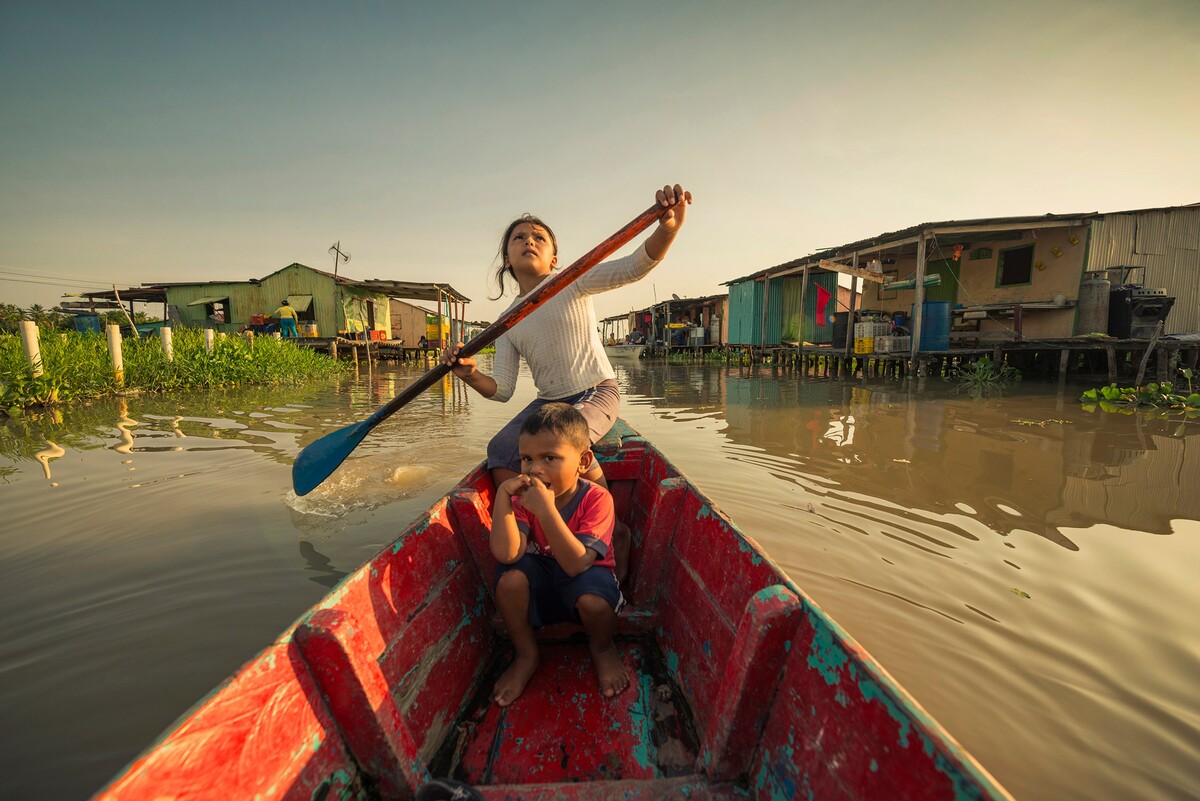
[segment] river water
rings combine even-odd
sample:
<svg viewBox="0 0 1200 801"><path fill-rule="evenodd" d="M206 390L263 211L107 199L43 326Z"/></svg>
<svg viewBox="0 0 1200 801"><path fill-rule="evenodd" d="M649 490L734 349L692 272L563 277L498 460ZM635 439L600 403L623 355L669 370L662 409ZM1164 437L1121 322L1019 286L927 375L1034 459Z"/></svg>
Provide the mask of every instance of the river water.
<svg viewBox="0 0 1200 801"><path fill-rule="evenodd" d="M970 398L938 379L911 389L896 381L803 379L769 369L634 363L616 365L629 423L652 440L1020 800L1200 798L1200 581L1200 421L1090 412L1048 386L1024 384L1000 397ZM5 613L0 620L0 798L87 799L175 720L445 492L481 458L488 437L534 392L527 376L509 405L488 402L448 381L433 388L374 431L330 480L303 499L290 492L290 465L299 449L321 435L364 418L424 370L400 365L365 373L332 386L111 399L0 425L0 577Z"/></svg>

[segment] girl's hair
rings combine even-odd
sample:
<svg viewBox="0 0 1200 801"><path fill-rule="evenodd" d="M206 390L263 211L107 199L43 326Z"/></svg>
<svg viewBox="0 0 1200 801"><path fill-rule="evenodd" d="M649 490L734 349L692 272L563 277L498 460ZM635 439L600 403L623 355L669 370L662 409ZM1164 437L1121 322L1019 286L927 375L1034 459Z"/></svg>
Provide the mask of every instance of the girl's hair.
<svg viewBox="0 0 1200 801"><path fill-rule="evenodd" d="M526 223L542 228L547 232L554 248L554 255L557 255L557 242L556 237L552 229L538 217L526 213L515 219L507 226L501 239L498 251L500 265L497 269L494 277L498 287L498 296L489 299L497 300L505 294L505 277L509 276L516 280L515 274L507 259L507 248L508 242L517 226Z"/></svg>

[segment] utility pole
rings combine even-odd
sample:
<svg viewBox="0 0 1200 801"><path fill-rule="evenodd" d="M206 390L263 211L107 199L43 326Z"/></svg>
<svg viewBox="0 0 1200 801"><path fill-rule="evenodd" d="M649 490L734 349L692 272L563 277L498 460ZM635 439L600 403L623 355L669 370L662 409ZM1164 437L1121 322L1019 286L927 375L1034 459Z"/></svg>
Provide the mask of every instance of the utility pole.
<svg viewBox="0 0 1200 801"><path fill-rule="evenodd" d="M340 240L330 247L328 252L334 256L334 276L336 295L336 306L335 323L336 329L334 335L335 339L346 323L340 285L338 278L338 270L339 264L348 262L352 254L340 250Z"/></svg>

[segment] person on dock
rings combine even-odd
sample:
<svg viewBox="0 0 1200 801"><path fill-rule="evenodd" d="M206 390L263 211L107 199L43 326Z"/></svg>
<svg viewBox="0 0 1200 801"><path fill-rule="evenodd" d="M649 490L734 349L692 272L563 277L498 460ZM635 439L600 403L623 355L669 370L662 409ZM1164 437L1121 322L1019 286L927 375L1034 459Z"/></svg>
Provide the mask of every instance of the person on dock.
<svg viewBox="0 0 1200 801"><path fill-rule="evenodd" d="M289 301L285 299L281 302L281 306L275 311L274 315L280 322L282 337L288 337L299 338L296 321L298 316L295 310L290 306Z"/></svg>
<svg viewBox="0 0 1200 801"><path fill-rule="evenodd" d="M534 630L550 623L573 621L585 627L601 693L610 698L627 689L630 679L613 638L623 599L616 576L612 540L615 517L612 495L584 477L593 464L588 420L576 409L562 402L543 405L523 421L517 441L522 471L497 486L492 517L489 548L498 561L495 599L514 646L514 660L494 685L494 702L506 707L520 695L538 667L538 648Z"/></svg>
<svg viewBox="0 0 1200 801"><path fill-rule="evenodd" d="M493 437L487 447L487 465L497 486L519 473L518 434L524 419L548 402L565 402L579 410L588 422L592 444L607 434L619 414L620 398L615 373L603 349L591 296L643 279L665 256L683 224L692 195L677 184L656 191L656 202L663 208L657 228L632 255L597 265L495 341L494 376L479 371L474 358L458 358L462 341L443 350L442 362L453 367L454 374L486 398L506 403L515 389L520 358L525 359L538 390L538 396ZM497 253L501 263L495 275L503 295L506 276L515 279L520 292L510 309L548 278L557 265L557 240L551 228L538 218L527 214L512 221L506 228ZM614 537L617 560L616 578L623 581L628 570L629 528L619 520ZM607 484L598 463L593 460L585 478L606 488Z"/></svg>

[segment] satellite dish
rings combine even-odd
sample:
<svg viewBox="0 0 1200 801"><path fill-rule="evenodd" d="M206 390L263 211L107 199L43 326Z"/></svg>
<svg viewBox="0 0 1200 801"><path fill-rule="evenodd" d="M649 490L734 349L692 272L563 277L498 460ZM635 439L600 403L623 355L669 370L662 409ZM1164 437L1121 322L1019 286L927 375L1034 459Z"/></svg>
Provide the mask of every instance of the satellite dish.
<svg viewBox="0 0 1200 801"><path fill-rule="evenodd" d="M681 299L680 298L677 294L673 293L672 294L672 299L677 301Z"/></svg>

